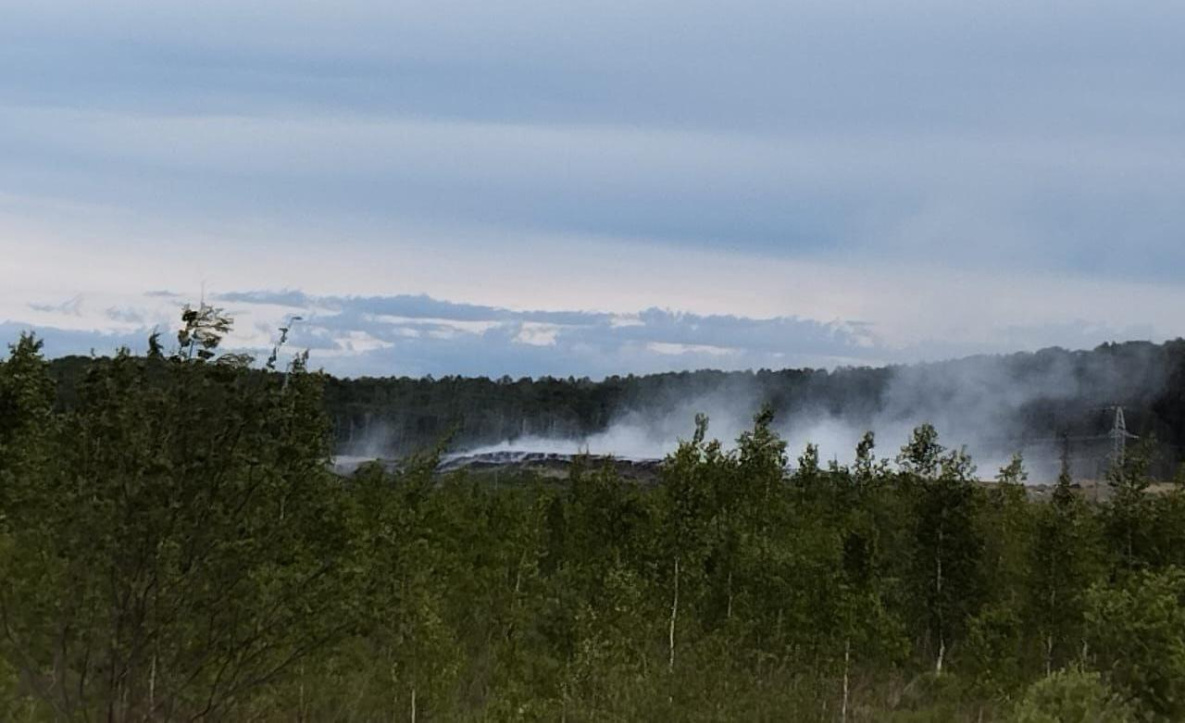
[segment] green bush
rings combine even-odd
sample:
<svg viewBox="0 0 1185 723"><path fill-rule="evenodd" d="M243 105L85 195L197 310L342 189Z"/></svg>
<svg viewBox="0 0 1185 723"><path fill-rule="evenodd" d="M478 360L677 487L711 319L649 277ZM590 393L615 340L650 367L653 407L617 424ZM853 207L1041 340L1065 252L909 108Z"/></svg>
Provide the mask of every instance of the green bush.
<svg viewBox="0 0 1185 723"><path fill-rule="evenodd" d="M1132 576L1119 585L1095 585L1088 596L1087 619L1091 650L1096 651L1095 662L1100 670L1106 671L1112 683L1151 711L1173 720L1181 720L1185 715L1185 581L1185 571L1171 568L1162 572L1143 572Z"/></svg>
<svg viewBox="0 0 1185 723"><path fill-rule="evenodd" d="M1133 709L1112 692L1098 673L1075 670L1058 672L1030 686L1018 706L1011 720L1015 723L1120 723L1137 720Z"/></svg>

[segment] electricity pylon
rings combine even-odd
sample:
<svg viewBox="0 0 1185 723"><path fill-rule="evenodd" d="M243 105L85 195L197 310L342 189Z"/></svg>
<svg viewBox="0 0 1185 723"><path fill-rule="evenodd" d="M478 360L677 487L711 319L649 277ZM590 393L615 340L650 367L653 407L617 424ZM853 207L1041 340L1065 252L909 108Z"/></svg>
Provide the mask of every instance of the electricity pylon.
<svg viewBox="0 0 1185 723"><path fill-rule="evenodd" d="M1125 459L1126 443L1128 439L1136 439L1136 436L1128 432L1122 405L1113 407L1115 414L1109 435L1112 445L1112 464L1117 467L1122 465Z"/></svg>

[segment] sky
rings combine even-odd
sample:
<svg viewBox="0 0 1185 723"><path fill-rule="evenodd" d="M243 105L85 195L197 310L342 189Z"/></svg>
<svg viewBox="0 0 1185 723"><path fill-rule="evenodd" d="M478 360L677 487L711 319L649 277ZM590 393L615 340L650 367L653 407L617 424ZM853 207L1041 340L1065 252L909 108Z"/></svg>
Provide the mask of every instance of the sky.
<svg viewBox="0 0 1185 723"><path fill-rule="evenodd" d="M316 365L346 375L602 375L690 368L827 367L905 362L1132 339L1164 340L1185 334L1185 96L1183 92L1185 5L1177 2L816 2L343 0L0 2L0 339L33 328L53 355L143 348L150 331L175 329L181 305L206 300L237 318L228 348L266 351L287 319L298 315L289 348L308 348Z"/></svg>

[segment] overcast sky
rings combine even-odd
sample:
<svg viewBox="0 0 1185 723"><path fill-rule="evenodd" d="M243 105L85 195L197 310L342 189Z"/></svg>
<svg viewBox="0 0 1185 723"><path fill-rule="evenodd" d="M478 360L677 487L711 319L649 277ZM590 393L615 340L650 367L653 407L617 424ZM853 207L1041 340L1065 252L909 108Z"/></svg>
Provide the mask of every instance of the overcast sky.
<svg viewBox="0 0 1185 723"><path fill-rule="evenodd" d="M1185 4L1177 2L720 2L613 0L578 2L113 0L0 2L0 334L36 327L52 354L140 346L152 327L171 328L181 304L205 296L237 315L236 348L265 349L286 317L303 315L293 340L329 370L347 374L599 375L709 366L731 368L865 364L1185 335Z"/></svg>

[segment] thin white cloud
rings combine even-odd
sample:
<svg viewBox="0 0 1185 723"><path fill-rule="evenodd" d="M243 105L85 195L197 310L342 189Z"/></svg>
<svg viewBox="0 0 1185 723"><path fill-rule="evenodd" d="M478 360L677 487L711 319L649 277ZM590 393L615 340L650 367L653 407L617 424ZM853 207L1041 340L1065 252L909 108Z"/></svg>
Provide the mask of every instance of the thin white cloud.
<svg viewBox="0 0 1185 723"><path fill-rule="evenodd" d="M549 324L542 324L535 322L525 322L520 325L518 333L514 337L514 342L542 347L555 346L557 342L557 335L562 331L560 326Z"/></svg>

